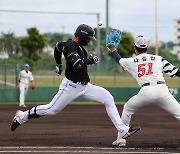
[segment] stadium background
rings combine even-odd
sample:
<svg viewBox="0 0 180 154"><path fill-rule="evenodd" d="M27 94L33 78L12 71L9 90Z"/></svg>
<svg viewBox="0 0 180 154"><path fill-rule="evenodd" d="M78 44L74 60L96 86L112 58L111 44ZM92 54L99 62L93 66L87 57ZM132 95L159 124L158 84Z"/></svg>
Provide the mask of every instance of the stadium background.
<svg viewBox="0 0 180 154"><path fill-rule="evenodd" d="M105 36L107 32L107 25L111 28L117 28L132 34L133 38L140 34L146 35L151 42L152 51L155 51L156 29L159 35L159 47L165 49L165 56L176 66L180 69L180 60L172 60L169 52L172 48L172 43L174 39L174 19L180 18L179 13L180 0L174 0L170 2L168 0L152 0L148 1L140 0L93 0L89 1L75 0L25 0L0 0L0 57L7 52L1 44L3 36L14 36L18 38L27 35L27 28L35 27L39 30L41 34L48 33L61 33L60 41L67 39L67 36L72 36L76 27L82 23L90 24L95 30L100 44L92 44L87 50L98 54L101 50L101 57L100 64L89 67L89 72L92 83L106 88L111 92L115 99L119 113L122 114L123 105L130 97L138 92L139 88L135 80L132 76L117 65L114 59L110 56L104 45ZM9 125L15 113L19 108L18 103L19 93L19 89L16 88L19 71L23 69L24 61L24 56L21 52L20 57L18 54L10 55L8 59L0 59L0 132L0 153L16 152L27 153L62 153L146 153L179 153L180 146L180 127L179 123L172 115L157 107L151 106L137 111L132 120L132 125L140 125L142 129L138 134L128 139L127 148L115 148L110 145L116 137L117 132L111 122L107 115L103 105L96 105L99 103L85 102L79 99L66 107L61 113L54 116L45 116L41 118L30 121L19 128L14 132L10 131ZM49 102L56 93L63 77L64 71L59 78L55 72L55 62L52 55L50 56L41 52L41 57L33 73L35 80L36 86L35 90L29 89L26 101L27 108L20 108L23 110L29 110L35 105ZM180 78L177 77L171 78L165 75L166 82L171 92L180 103ZM103 22L103 27L98 27L99 19ZM155 13L155 4L157 4L158 14ZM107 12L109 8L109 18L107 18ZM155 24L155 19L158 15L158 20ZM64 60L63 63L63 72L65 65ZM107 8L106 2L109 3Z"/></svg>
<svg viewBox="0 0 180 154"><path fill-rule="evenodd" d="M95 66L90 66L90 73L91 83L97 85L102 86L109 90L114 97L116 102L125 102L131 97L137 93L140 89L135 80L130 74L125 71L120 73L111 69L119 69L116 63L111 64L106 62L104 62L103 70L97 72ZM53 65L52 68L47 69L46 67L39 68L34 71L34 75L36 87L33 91L30 87L27 95L26 102L45 102L43 103L49 102L57 91L59 85L61 81L64 76L64 72L60 77L56 75ZM1 64L0 69L1 74L0 77L1 81L0 94L0 102L13 102L18 103L19 97L19 91L16 87L18 79L19 71L23 69L23 65L19 65ZM165 75L166 82L169 87L170 91L179 102L180 100L180 79L177 77L171 78ZM74 101L82 101L84 100L78 99Z"/></svg>

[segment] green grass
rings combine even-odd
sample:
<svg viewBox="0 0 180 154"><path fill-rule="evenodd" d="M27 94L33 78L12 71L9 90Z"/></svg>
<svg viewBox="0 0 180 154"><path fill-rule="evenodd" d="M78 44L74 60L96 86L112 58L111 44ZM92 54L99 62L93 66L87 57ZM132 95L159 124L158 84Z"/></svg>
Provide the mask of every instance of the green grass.
<svg viewBox="0 0 180 154"><path fill-rule="evenodd" d="M99 86L108 87L134 87L138 86L137 82L136 81L133 77L129 76L90 76L91 82L91 83ZM43 77L39 76L35 78L36 85L39 86L58 86L61 82L64 76L59 76L61 77L56 76L46 77L47 76ZM180 87L180 78L176 77L172 78L168 77L165 77L166 82L168 86L173 87Z"/></svg>
<svg viewBox="0 0 180 154"><path fill-rule="evenodd" d="M99 86L108 87L137 87L138 85L135 79L128 73L90 73L90 75L91 83ZM34 75L36 86L59 86L64 76L64 74L60 75L62 76L57 76L56 73L55 73L51 71L49 72L47 71L46 73L42 72L35 72ZM166 82L169 87L180 87L180 78L176 77L170 78L170 77L166 75L165 78ZM16 83L16 79L15 75L11 74L8 74L6 77L6 82L15 85ZM5 80L4 76L2 76L1 75L0 80L4 82Z"/></svg>

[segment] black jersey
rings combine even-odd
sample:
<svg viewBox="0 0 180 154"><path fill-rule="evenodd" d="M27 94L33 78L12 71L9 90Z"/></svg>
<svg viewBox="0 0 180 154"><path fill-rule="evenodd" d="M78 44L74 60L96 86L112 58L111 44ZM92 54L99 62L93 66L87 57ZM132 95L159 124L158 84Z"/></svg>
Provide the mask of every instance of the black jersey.
<svg viewBox="0 0 180 154"><path fill-rule="evenodd" d="M84 83L82 84L87 84L90 80L88 73L87 66L89 63L88 64L87 54L86 50L81 46L77 43L71 40L68 40L66 43L64 54L66 61L66 67L65 74L66 78L76 83L79 82Z"/></svg>

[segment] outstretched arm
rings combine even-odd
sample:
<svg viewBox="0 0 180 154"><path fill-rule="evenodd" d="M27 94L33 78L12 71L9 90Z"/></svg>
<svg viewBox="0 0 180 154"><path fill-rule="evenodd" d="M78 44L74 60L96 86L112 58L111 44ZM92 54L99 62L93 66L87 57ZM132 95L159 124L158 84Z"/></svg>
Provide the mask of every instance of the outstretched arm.
<svg viewBox="0 0 180 154"><path fill-rule="evenodd" d="M112 48L111 50L115 59L118 64L119 64L119 59L120 61L121 57L117 51L117 49L116 48Z"/></svg>

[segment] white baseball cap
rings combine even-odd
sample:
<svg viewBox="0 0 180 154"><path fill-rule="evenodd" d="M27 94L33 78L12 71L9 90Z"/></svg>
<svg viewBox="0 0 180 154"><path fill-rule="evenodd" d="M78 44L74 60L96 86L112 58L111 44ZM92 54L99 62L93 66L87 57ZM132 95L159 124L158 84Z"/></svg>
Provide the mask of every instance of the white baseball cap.
<svg viewBox="0 0 180 154"><path fill-rule="evenodd" d="M148 46L148 42L147 38L141 35L137 37L134 42L135 46L137 46L139 48L147 48Z"/></svg>

